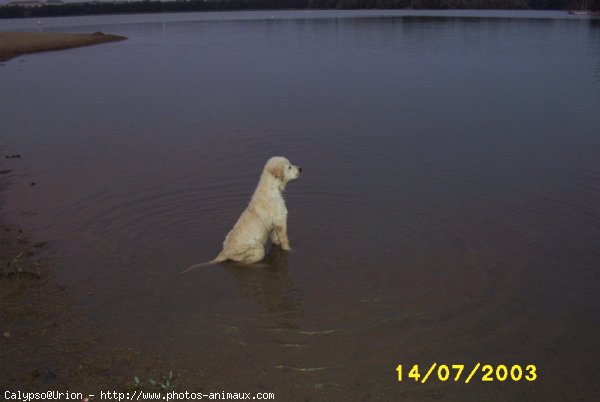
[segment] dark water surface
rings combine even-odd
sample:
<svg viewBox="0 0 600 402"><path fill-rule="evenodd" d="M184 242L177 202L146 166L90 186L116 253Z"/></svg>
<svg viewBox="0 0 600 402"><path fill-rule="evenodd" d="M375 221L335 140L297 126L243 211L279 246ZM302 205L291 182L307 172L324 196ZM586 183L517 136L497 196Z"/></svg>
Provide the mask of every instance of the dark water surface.
<svg viewBox="0 0 600 402"><path fill-rule="evenodd" d="M281 401L493 400L534 401L594 400L597 396L600 316L600 22L552 13L415 13L313 12L190 14L47 19L43 29L76 32L102 31L129 37L126 42L20 57L0 66L0 145L23 155L14 174L16 184L7 191L5 213L49 244L62 281L81 290L81 307L117 341L159 355L165 366L179 374L179 390L274 392ZM271 252L267 267L242 268L226 264L179 274L188 265L215 257L226 234L249 199L265 161L272 155L284 155L304 168L303 176L286 189L292 253ZM425 372L431 363L450 364L537 365L537 381L481 383L481 373L469 384L431 380L424 384L396 380L396 365L421 364ZM33 21L0 21L0 29L28 29Z"/></svg>

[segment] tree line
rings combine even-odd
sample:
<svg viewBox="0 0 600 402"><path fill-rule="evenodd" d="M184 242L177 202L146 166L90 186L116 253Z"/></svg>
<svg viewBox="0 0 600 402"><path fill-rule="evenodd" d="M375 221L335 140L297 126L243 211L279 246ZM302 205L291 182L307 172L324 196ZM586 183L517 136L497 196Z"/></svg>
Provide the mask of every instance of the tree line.
<svg viewBox="0 0 600 402"><path fill-rule="evenodd" d="M194 11L247 10L255 10L268 9L274 10L287 9L519 9L554 10L581 9L581 1L571 0L193 0L161 1L146 0L140 1L105 3L99 2L91 3L67 3L60 5L45 5L38 7L8 6L0 7L0 18L9 18L106 14ZM595 0L587 2L591 10L600 10L600 0Z"/></svg>

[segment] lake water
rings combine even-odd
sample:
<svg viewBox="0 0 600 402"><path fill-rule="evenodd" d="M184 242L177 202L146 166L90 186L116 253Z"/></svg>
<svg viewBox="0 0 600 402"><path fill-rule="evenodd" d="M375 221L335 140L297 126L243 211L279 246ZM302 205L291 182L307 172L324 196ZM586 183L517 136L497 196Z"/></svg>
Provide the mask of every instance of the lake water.
<svg viewBox="0 0 600 402"><path fill-rule="evenodd" d="M22 159L6 160L14 184L5 192L5 214L38 240L49 240L48 251L61 282L78 289L80 307L114 340L160 356L163 365L179 374L178 390L274 392L281 401L506 400L592 400L597 397L600 311L600 22L555 12L483 12L290 11L87 17L44 19L40 29L33 20L0 21L0 29L111 33L127 36L128 41L65 51L22 56L0 65L0 145L6 153L21 153ZM291 254L274 249L263 267L246 267L224 264L179 274L186 266L215 257L225 236L248 201L267 158L282 154L304 169L300 179L287 185ZM434 380L420 385L406 378L413 363L425 370L433 363L456 364L537 365L538 380L484 383L479 376L468 384ZM396 366L405 365L405 380L398 383Z"/></svg>

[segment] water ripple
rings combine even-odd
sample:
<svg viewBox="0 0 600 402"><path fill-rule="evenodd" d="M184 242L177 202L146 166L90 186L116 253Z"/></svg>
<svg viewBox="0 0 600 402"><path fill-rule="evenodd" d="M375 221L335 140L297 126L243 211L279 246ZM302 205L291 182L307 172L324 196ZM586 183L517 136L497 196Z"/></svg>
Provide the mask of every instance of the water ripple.
<svg viewBox="0 0 600 402"><path fill-rule="evenodd" d="M135 241L139 246L150 245L159 238L178 239L199 235L205 228L231 224L237 218L235 214L249 200L249 195L241 190L242 186L237 183L222 182L201 187L176 187L159 191L155 189L137 188L119 191L102 190L82 198L63 209L59 217L73 222L77 229L105 242L106 251L115 251Z"/></svg>

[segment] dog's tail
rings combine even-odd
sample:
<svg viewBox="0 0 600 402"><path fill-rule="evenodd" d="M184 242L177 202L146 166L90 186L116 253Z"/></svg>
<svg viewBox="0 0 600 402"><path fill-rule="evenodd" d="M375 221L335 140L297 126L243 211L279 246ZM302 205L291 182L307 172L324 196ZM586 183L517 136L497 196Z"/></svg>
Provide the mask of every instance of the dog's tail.
<svg viewBox="0 0 600 402"><path fill-rule="evenodd" d="M221 252L216 258L212 260L207 262L194 264L182 271L180 272L183 274L197 268L207 266L226 261L228 258L224 256L223 256Z"/></svg>

